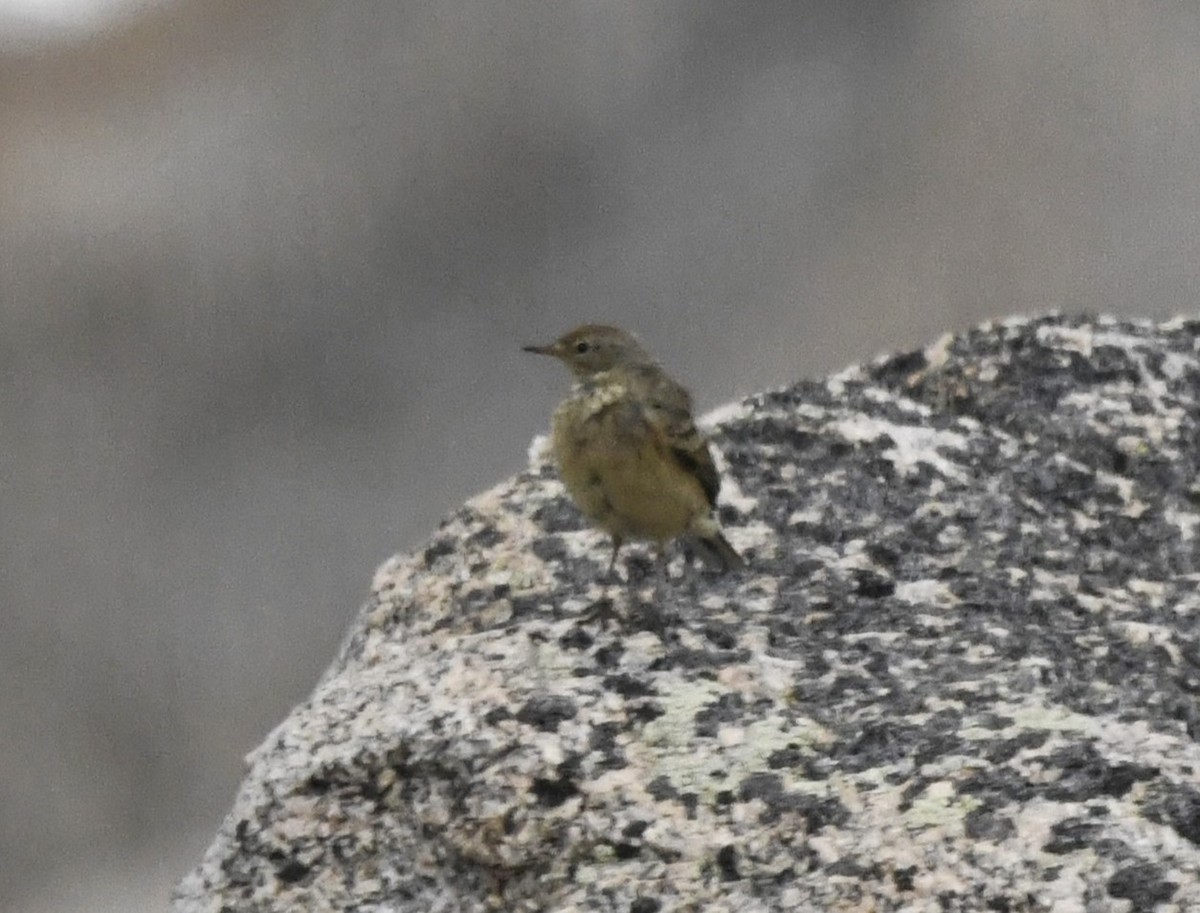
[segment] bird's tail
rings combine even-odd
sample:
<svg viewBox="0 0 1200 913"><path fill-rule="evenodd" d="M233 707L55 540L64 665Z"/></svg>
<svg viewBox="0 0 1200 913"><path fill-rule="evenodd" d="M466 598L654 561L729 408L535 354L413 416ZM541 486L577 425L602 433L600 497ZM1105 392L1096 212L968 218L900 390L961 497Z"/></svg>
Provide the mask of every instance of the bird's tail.
<svg viewBox="0 0 1200 913"><path fill-rule="evenodd" d="M736 570L743 570L746 566L746 561L738 554L720 531L716 531L703 535L697 535L691 538L698 553L707 566L723 573Z"/></svg>

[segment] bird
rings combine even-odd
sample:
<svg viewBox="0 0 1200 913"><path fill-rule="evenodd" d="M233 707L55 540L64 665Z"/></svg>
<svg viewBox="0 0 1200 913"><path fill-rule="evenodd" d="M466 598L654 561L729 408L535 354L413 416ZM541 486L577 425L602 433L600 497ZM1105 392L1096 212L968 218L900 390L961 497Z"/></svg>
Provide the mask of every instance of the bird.
<svg viewBox="0 0 1200 913"><path fill-rule="evenodd" d="M612 538L612 552L608 570L613 575L618 552L626 541L653 541L662 556L668 542L681 537L690 542L707 565L723 573L744 568L746 563L725 538L714 515L721 480L707 441L695 425L691 394L668 374L631 334L612 325L586 324L569 331L550 344L524 346L524 351L556 358L569 369L576 383L552 415L551 451L564 485L583 515Z"/></svg>

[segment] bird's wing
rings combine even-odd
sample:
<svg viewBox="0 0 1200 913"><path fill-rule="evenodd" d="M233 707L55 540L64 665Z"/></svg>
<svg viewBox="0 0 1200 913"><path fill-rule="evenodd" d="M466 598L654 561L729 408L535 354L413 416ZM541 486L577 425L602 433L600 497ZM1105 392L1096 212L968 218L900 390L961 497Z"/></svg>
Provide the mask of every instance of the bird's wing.
<svg viewBox="0 0 1200 913"><path fill-rule="evenodd" d="M684 468L697 478L701 485L710 506L715 508L720 486L720 477L706 441L692 427L693 435L681 443L678 439L673 441L672 453Z"/></svg>
<svg viewBox="0 0 1200 913"><path fill-rule="evenodd" d="M657 369L653 374L643 378L647 388L644 392L649 421L663 432L672 455L684 469L698 480L710 505L715 507L720 485L720 478L707 441L696 427L692 413L692 402L687 390Z"/></svg>

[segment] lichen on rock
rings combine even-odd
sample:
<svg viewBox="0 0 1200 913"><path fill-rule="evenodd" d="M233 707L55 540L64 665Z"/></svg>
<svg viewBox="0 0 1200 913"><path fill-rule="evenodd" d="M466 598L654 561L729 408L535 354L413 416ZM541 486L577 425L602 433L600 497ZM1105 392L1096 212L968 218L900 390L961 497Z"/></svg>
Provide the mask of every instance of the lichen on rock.
<svg viewBox="0 0 1200 913"><path fill-rule="evenodd" d="M251 754L249 774L212 847L176 891L176 911L554 911L995 910L1200 909L1200 601L1196 529L1200 519L1200 323L1049 317L1008 319L817 381L758 395L713 416L712 440L724 464L723 527L751 567L744 575L711 576L676 553L664 584L645 550L629 547L626 584L604 579L609 549L579 517L544 462L466 504L414 555L393 558L377 572L371 597L317 689Z"/></svg>

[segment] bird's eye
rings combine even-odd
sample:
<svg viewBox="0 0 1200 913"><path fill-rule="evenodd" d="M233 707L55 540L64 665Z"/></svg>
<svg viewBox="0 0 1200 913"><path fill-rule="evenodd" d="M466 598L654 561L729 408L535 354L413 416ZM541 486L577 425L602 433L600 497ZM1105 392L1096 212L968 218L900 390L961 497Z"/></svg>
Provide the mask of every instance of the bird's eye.
<svg viewBox="0 0 1200 913"><path fill-rule="evenodd" d="M579 341L575 346L575 351L580 354L583 354L587 352L591 349L591 345L586 341Z"/></svg>

